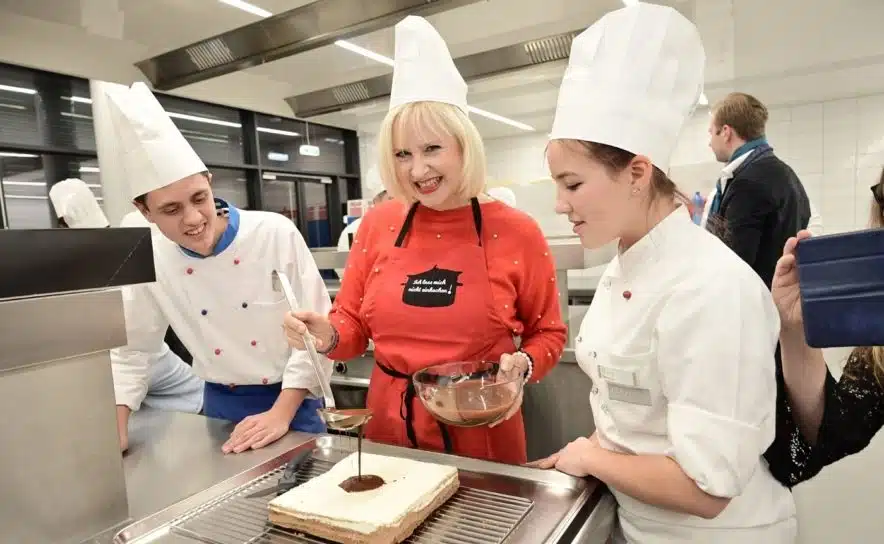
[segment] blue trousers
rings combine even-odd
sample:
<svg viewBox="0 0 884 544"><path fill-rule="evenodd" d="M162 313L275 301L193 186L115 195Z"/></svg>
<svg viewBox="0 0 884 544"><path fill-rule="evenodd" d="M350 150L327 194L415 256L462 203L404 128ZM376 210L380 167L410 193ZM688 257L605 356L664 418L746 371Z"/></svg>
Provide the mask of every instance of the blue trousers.
<svg viewBox="0 0 884 544"><path fill-rule="evenodd" d="M259 385L243 385L232 388L228 386L206 381L204 393L203 412L205 416L218 419L222 419L238 423L248 416L258 414L269 410L273 405L281 391L281 384ZM305 398L298 410L290 425L290 430L312 433L326 433L326 427L316 410L325 406L322 399Z"/></svg>

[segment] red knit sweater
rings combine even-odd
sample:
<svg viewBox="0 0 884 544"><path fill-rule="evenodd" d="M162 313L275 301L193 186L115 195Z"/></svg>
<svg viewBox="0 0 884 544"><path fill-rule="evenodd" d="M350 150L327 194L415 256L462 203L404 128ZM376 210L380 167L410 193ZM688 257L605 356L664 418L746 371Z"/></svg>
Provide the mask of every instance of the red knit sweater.
<svg viewBox="0 0 884 544"><path fill-rule="evenodd" d="M554 264L545 237L536 222L528 215L503 203L496 201L482 204L482 235L493 298L498 315L522 341L521 348L530 355L534 363L532 381L539 381L552 369L562 354L566 340L566 327L562 320ZM366 278L381 251L393 246L408 209L398 201L389 201L370 211L361 222L348 259L343 282L329 317L339 334L338 345L329 355L334 360L348 360L364 353L371 333L360 316ZM426 208L419 208L406 242L408 247L415 248L447 244L452 252L466 244L475 245L477 241L471 208L467 207L440 212Z"/></svg>

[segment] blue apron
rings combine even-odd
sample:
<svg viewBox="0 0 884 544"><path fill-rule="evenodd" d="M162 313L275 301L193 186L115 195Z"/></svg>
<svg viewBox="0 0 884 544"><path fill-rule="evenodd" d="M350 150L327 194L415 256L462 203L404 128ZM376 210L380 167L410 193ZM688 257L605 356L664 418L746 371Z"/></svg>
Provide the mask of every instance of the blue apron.
<svg viewBox="0 0 884 544"><path fill-rule="evenodd" d="M203 412L205 416L238 423L248 416L268 411L273 405L281 391L281 383L266 385L238 385L234 387L210 382L205 382ZM298 410L290 425L290 430L311 433L326 433L326 427L320 418L317 410L324 407L323 399L305 398Z"/></svg>

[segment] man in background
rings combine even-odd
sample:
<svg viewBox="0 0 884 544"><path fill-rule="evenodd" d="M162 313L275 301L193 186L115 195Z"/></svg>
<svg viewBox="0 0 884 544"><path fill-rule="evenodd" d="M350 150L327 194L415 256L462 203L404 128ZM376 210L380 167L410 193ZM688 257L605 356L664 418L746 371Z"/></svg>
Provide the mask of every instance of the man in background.
<svg viewBox="0 0 884 544"><path fill-rule="evenodd" d="M148 391L143 403L150 408L161 410L194 413L200 413L202 409L204 381L193 374L191 367L177 354L170 348L169 344L178 340L170 327L159 352L151 357L148 375ZM67 179L53 185L49 192L49 197L59 221L59 228L106 228L110 225L94 194L85 182L79 179ZM121 227L146 227L151 226L138 211L134 211L122 219Z"/></svg>
<svg viewBox="0 0 884 544"><path fill-rule="evenodd" d="M801 181L792 169L775 155L765 136L768 110L757 98L744 93L731 93L712 107L709 130L710 138L709 145L718 161L725 164L712 197L708 199L705 224L707 229L721 236L736 253L751 266L770 289L776 263L787 239L808 226L811 218L811 205Z"/></svg>

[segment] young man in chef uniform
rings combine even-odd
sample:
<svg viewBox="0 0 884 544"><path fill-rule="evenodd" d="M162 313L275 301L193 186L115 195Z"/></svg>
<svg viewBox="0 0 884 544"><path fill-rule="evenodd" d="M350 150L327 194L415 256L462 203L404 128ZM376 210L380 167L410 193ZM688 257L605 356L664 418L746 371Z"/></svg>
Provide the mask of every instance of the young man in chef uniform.
<svg viewBox="0 0 884 544"><path fill-rule="evenodd" d="M604 482L617 498L619 520L613 542L648 543L782 544L795 542L797 530L792 494L774 479L761 457L774 438L776 409L775 350L780 323L770 294L759 276L718 238L691 222L687 202L666 174L681 129L692 114L703 89L705 54L697 27L672 8L642 3L609 13L575 39L560 91L548 152L549 167L557 185L557 213L567 214L585 247L596 248L617 240L620 250L608 266L574 343L578 362L593 382L589 400L597 430L588 438L580 438L539 464L577 476L593 476Z"/></svg>
<svg viewBox="0 0 884 544"><path fill-rule="evenodd" d="M328 293L310 252L296 226L280 214L241 210L213 196L209 172L145 84L135 83L131 89L108 88L107 104L119 144L124 150L123 160L131 196L142 215L159 230L152 236L157 282L123 288L129 345L111 352L122 446L127 444L127 423L130 412L138 409L145 395L150 354L159 350L165 330L170 324L194 358L193 371L206 381L203 411L206 416L238 422L222 450L226 453L260 448L282 437L289 429L322 433L325 429L316 410L322 406L319 386L306 352L290 350L283 333L282 320L289 307L283 295L273 290L271 273L275 270L286 273L299 304L326 313L331 307ZM331 362L324 358L320 361L327 376L331 374Z"/></svg>
<svg viewBox="0 0 884 544"><path fill-rule="evenodd" d="M193 374L192 370L164 341L157 353L151 355L146 394L143 404L153 409L191 413L198 413L202 410L204 382ZM67 228L105 228L111 226L91 189L82 180L72 178L56 183L50 188L49 196L60 222ZM140 212L134 211L123 218L120 227L140 227L149 225Z"/></svg>

